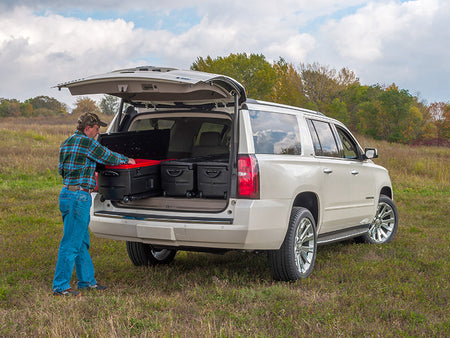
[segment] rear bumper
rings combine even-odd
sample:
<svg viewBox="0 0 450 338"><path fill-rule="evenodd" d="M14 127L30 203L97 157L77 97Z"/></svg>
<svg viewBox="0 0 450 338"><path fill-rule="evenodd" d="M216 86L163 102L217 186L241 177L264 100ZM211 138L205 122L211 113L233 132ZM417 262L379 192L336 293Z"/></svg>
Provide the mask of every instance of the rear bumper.
<svg viewBox="0 0 450 338"><path fill-rule="evenodd" d="M108 209L99 208L98 202L91 212L91 218L90 229L96 236L109 239L142 242L157 245L175 247L191 247L224 249L261 250L279 249L284 239L288 221L283 215L289 215L290 204L286 201L231 200L227 209L220 213L209 214L203 213L183 213L136 211L117 210L112 207Z"/></svg>

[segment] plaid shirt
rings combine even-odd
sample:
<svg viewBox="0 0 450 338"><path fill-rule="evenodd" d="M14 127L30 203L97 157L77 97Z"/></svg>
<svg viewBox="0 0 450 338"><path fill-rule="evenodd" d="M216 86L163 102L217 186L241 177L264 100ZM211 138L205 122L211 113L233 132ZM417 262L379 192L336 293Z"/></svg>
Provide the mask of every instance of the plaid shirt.
<svg viewBox="0 0 450 338"><path fill-rule="evenodd" d="M96 185L95 174L96 163L114 165L125 164L129 161L128 157L111 151L100 144L94 139L77 130L74 134L64 141L61 145L59 155L59 173L63 178L63 185L78 185L88 189L94 189Z"/></svg>

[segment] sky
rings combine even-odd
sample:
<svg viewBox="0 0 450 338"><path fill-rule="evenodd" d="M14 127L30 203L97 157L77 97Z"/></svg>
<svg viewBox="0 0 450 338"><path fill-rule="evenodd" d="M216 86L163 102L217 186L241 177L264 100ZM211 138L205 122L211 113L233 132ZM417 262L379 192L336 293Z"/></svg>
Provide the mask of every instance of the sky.
<svg viewBox="0 0 450 338"><path fill-rule="evenodd" d="M393 83L426 103L450 101L450 30L447 23L450 17L450 1L446 0L313 0L244 0L168 0L164 1L146 0L127 1L109 0L83 0L73 1L51 0L0 0L0 98L17 99L21 101L41 95L53 97L73 107L75 99L65 88L59 91L54 86L60 83L118 69L148 65L187 69L200 57L222 57L234 53L263 54L270 63L282 57L296 66L315 62L337 70L346 67L355 72L363 85L389 85Z"/></svg>

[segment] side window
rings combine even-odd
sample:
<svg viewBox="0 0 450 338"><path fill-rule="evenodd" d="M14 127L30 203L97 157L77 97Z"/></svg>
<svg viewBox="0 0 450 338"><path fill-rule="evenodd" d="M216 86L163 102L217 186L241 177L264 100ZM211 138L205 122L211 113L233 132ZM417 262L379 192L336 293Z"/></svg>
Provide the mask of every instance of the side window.
<svg viewBox="0 0 450 338"><path fill-rule="evenodd" d="M357 146L355 142L344 130L337 126L335 126L342 144L343 150L343 157L349 159L358 159L358 155Z"/></svg>
<svg viewBox="0 0 450 338"><path fill-rule="evenodd" d="M249 111L251 120L255 150L256 153L263 154L278 154L301 155L301 150L300 135L297 118L295 115L276 113L261 111Z"/></svg>
<svg viewBox="0 0 450 338"><path fill-rule="evenodd" d="M330 124L326 122L314 120L308 120L308 124L312 137L314 145L315 154L318 156L339 157L339 153L336 141L334 137L332 129Z"/></svg>
<svg viewBox="0 0 450 338"><path fill-rule="evenodd" d="M313 141L314 149L315 154L319 156L322 154L322 150L317 134L314 126L312 121L308 119L307 122L310 132L311 136Z"/></svg>

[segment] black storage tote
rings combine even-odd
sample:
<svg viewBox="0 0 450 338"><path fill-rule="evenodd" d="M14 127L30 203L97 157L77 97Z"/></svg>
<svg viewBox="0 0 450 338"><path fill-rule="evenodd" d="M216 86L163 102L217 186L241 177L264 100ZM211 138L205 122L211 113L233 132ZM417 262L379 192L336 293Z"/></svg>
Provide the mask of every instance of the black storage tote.
<svg viewBox="0 0 450 338"><path fill-rule="evenodd" d="M197 185L198 193L199 197L210 198L227 198L228 192L228 187L230 179L229 165L228 163L214 162L198 162L196 167L197 177Z"/></svg>
<svg viewBox="0 0 450 338"><path fill-rule="evenodd" d="M161 162L161 185L164 196L183 197L195 197L195 177L194 173L195 167L195 163L188 161L182 161L170 160Z"/></svg>
<svg viewBox="0 0 450 338"><path fill-rule="evenodd" d="M159 195L161 194L160 175L160 165L161 161L155 160L135 159L136 164L127 164L115 166L105 166L104 169L100 169L98 175L98 190L104 199L114 201L126 201L140 199Z"/></svg>

